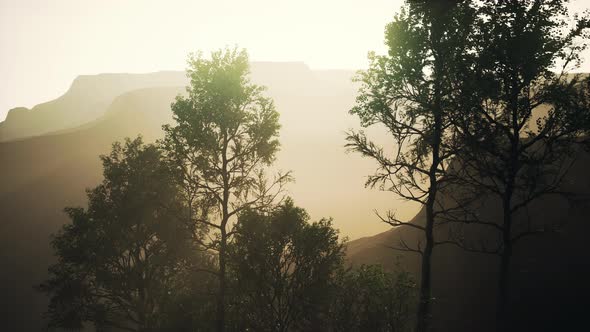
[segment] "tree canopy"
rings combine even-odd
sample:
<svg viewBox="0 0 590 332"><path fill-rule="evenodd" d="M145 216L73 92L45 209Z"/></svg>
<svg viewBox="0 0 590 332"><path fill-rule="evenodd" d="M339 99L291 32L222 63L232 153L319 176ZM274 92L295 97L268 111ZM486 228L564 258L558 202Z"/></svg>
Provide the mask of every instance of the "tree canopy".
<svg viewBox="0 0 590 332"><path fill-rule="evenodd" d="M230 264L235 280L236 298L239 312L243 312L243 328L265 331L284 331L316 329L322 327L334 289L333 277L336 271L342 267L344 254L343 245L338 239L338 234L327 218L309 224L309 217L304 210L295 206L292 200L288 199L268 213L248 211L240 215L235 237L231 244Z"/></svg>
<svg viewBox="0 0 590 332"><path fill-rule="evenodd" d="M114 143L110 154L101 156L104 170L104 180L100 185L88 191L88 208L65 208L72 222L65 225L52 241L59 262L50 267L50 279L39 287L52 297L48 314L51 327L81 328L84 321L92 322L98 327L113 327L131 331L160 327L166 314L164 310L167 301L177 292L175 278L183 271L189 270L197 263L202 264L206 258L199 259L197 248L191 240L192 230L183 216L188 212L179 197L179 191L159 150L153 145L144 145L140 137L134 140L126 140L124 144Z"/></svg>

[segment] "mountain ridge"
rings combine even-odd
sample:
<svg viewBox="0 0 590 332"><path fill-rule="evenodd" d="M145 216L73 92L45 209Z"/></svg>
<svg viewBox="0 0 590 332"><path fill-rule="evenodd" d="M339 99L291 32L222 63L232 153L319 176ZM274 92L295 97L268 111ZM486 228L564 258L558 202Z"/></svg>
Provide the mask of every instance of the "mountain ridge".
<svg viewBox="0 0 590 332"><path fill-rule="evenodd" d="M189 83L185 71L163 70L146 73L112 73L86 74L77 76L63 94L52 100L38 104L29 109L25 107L16 107L9 110L4 121L0 121L0 142L42 135L79 126L99 118L114 99L123 93L146 87L185 86ZM259 84L270 85L275 85L287 76L291 76L308 81L314 76L314 72L304 62L251 62L251 74L254 81ZM336 70L332 72L350 76L352 71L342 70ZM301 73L306 73L306 77L301 78Z"/></svg>

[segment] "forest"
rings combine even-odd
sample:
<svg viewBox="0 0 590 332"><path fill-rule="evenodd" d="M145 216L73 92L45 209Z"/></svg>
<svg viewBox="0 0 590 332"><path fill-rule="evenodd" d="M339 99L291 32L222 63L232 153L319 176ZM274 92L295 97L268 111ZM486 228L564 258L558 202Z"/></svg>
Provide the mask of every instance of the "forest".
<svg viewBox="0 0 590 332"><path fill-rule="evenodd" d="M521 216L548 196L558 196L569 204L590 205L590 192L567 190L575 164L590 149L590 76L577 72L590 37L590 15L571 15L564 0L446 1L408 0L383 31L387 54L368 53L368 69L359 71L354 78L359 87L354 106L341 112L353 115L362 129L349 129L341 143L351 155L358 155L370 161L365 186L422 207L423 220L408 220L391 211L375 210L374 220L415 234L387 244L387 250L416 257L419 273L411 273L400 259L386 267L379 264L351 264L347 257L348 239L340 235L329 216L315 219L288 194L297 174L272 167L280 150L281 112L263 86L251 82L248 52L235 46L205 54L199 52L188 55L186 93L178 95L170 107L174 122L163 126L163 137L149 144L141 135L112 143L109 153L101 155L102 175L100 184L86 190L87 205L63 207L70 221L50 237L56 260L49 268L49 278L33 288L50 298L45 318L49 330L147 331L444 331L432 308L444 305L432 285L438 278L434 264L448 264L435 254L447 246L469 253L476 260L491 260L495 272L488 282L494 293L493 311L482 313L494 323L481 331L527 331L515 322L516 296L526 296L513 286L514 256L534 238L543 240L547 234L558 234L565 225ZM483 213L490 199L498 203L493 213ZM374 128L385 133L386 141L371 135ZM310 123L320 121L311 116L303 120ZM321 165L322 159L307 161Z"/></svg>

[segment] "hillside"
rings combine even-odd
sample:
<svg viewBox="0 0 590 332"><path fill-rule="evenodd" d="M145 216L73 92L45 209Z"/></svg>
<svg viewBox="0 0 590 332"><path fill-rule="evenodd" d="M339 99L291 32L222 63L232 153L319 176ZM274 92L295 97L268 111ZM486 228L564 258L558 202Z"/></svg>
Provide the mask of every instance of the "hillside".
<svg viewBox="0 0 590 332"><path fill-rule="evenodd" d="M513 273L511 282L512 296L512 325L515 331L571 331L587 323L583 309L590 294L590 287L587 282L590 278L590 254L586 246L590 225L587 218L590 211L590 201L588 197L590 190L590 153L579 151L575 163L563 185L562 190L578 194L572 202L560 196L548 196L530 205L528 209L519 215L517 224L530 220L539 225L563 225L558 232L527 238L516 246L512 269ZM494 331L496 277L499 260L498 256L465 252L452 245L443 245L435 248L433 256L433 270L434 324L438 331ZM351 241L347 248L347 258L352 265L377 263L394 270L396 262L403 268L417 275L419 271L419 258L417 254L392 250L386 246L399 246L401 239L413 246L419 238L413 229L397 228L373 236ZM481 198L480 218L487 221L497 221L501 216L501 206L498 200ZM489 228L471 227L467 230L475 238L493 239L496 233L492 233ZM424 212L420 211L412 221L419 224L424 222Z"/></svg>

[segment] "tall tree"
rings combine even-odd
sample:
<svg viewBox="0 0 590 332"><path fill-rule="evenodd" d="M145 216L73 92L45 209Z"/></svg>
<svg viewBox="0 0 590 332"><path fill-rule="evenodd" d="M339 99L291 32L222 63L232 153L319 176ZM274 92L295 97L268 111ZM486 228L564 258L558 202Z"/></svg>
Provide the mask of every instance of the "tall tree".
<svg viewBox="0 0 590 332"><path fill-rule="evenodd" d="M350 112L359 116L362 126L381 125L386 129L392 138L395 147L393 153L388 153L380 146L367 138L364 132L350 132L347 138L349 148L376 161L379 166L377 173L369 177L365 185L391 191L403 198L423 205L426 211L425 224L412 223L397 219L391 211L385 216L380 216L381 220L395 227L411 227L421 232L425 238L413 247L403 242L401 249L421 254L420 298L418 308L416 331L421 332L427 331L430 323L431 303L431 259L433 250L437 243L435 239L435 229L436 217L445 212L437 207L437 195L445 183L444 176L456 148L450 121L455 105L453 101L457 68L467 54L466 49L469 41L474 12L469 2L457 1L407 1L401 11L386 28L386 44L388 48L388 55L380 57L371 52L369 69L361 73L358 79L362 84L356 105Z"/></svg>
<svg viewBox="0 0 590 332"><path fill-rule="evenodd" d="M335 287L333 278L337 270L342 268L344 252L343 245L338 239L338 233L331 225L331 220L325 219L309 224L309 217L304 210L295 206L288 198L285 202L268 213L249 211L240 215L235 238L231 245L231 267L236 280L237 298L243 314L244 328L260 331L322 330L321 324L326 320L321 315L326 315Z"/></svg>
<svg viewBox="0 0 590 332"><path fill-rule="evenodd" d="M497 310L499 331L506 331L507 305L510 291L509 284L510 266L513 249L523 238L546 231L548 226L532 222L518 222L516 215L541 196L558 193L563 178L573 161L569 156L573 144L588 130L590 81L579 75L568 75L568 71L579 67L580 53L586 46L588 20L568 16L567 1L557 0L496 1L480 3L478 24L474 26L475 36L473 64L469 68L469 74L464 76L467 83L462 86L462 111L457 113L454 123L459 130L464 147L460 155L462 184L474 186L499 199L502 205L502 217L501 221L471 220L489 226L498 231L500 240L497 247L478 248L471 244L465 244L471 250L494 253L500 255Z"/></svg>
<svg viewBox="0 0 590 332"><path fill-rule="evenodd" d="M200 264L192 239L193 230L185 222L186 208L181 202L179 191L168 167L162 160L159 150L154 145L143 145L141 138L127 140L125 144L115 143L110 154L101 157L104 169L104 180L100 185L88 192L88 208L65 208L73 223L65 225L51 242L59 261L49 268L50 278L39 288L51 296L48 314L50 327L71 328L82 328L84 322L93 322L97 328L114 328L131 331L139 331L162 327L165 314L163 310L176 293L175 285L179 275Z"/></svg>
<svg viewBox="0 0 590 332"><path fill-rule="evenodd" d="M270 181L264 177L264 167L272 163L278 150L279 115L271 99L263 95L263 87L250 83L248 57L245 50L230 49L213 52L210 59L206 59L200 54L189 56L187 74L190 79L190 85L187 89L187 96L179 96L172 105L172 109L175 125L164 125L165 137L161 143L169 159L176 165L193 212L191 218L195 223L206 226L215 237L203 245L218 252L218 270L213 272L219 279L216 323L218 332L225 330L225 320L227 284L226 268L227 264L227 246L234 232L232 218L245 209L263 209L276 197L285 182L290 178L289 174L280 174Z"/></svg>

